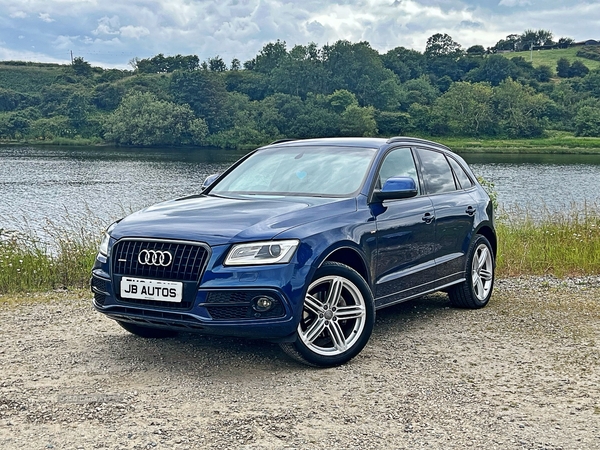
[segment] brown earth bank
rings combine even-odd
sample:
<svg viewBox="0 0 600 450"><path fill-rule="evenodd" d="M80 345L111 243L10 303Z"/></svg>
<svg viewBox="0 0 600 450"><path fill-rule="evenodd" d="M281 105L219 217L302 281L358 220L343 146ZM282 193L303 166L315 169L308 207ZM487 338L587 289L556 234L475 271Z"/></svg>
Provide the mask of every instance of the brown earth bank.
<svg viewBox="0 0 600 450"><path fill-rule="evenodd" d="M600 441L600 277L565 279L541 277L499 279L491 303L482 310L450 309L446 294L437 294L379 311L373 337L359 356L344 366L327 370L303 367L288 358L274 343L184 334L170 340L148 340L132 336L92 309L87 293L46 293L22 302L0 297L0 448L5 449L388 449L599 449Z"/></svg>

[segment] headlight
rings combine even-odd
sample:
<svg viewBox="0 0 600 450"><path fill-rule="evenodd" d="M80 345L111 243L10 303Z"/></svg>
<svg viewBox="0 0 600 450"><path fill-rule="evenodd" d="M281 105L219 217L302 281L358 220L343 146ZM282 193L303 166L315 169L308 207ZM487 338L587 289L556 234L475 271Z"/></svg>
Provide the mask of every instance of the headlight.
<svg viewBox="0 0 600 450"><path fill-rule="evenodd" d="M230 251L225 261L224 265L255 265L264 264L287 263L290 261L295 251L299 244L299 240L283 240L279 241L273 241L246 243L234 245Z"/></svg>
<svg viewBox="0 0 600 450"><path fill-rule="evenodd" d="M110 239L110 233L114 228L118 222L114 222L107 228L103 235L102 240L99 247L99 253L105 256L108 256L108 247Z"/></svg>

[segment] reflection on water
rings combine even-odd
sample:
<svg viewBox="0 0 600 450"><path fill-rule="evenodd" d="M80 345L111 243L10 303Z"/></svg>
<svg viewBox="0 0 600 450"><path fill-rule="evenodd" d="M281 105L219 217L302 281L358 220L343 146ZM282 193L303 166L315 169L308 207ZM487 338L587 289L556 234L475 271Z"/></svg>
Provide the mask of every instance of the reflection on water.
<svg viewBox="0 0 600 450"><path fill-rule="evenodd" d="M197 192L204 178L210 174L220 172L242 156L245 152L213 149L191 150L177 150L169 149L151 150L119 149L103 147L73 148L2 146L0 152L0 228L16 228L26 217L32 227L39 228L48 219L60 224L68 214L72 220L85 222L90 210L105 223L124 214L160 201ZM600 156L567 155L466 155L465 159L469 162L475 172L495 184L501 205L518 205L524 209L531 208L537 209L542 205L552 211L563 209L574 203L600 203Z"/></svg>

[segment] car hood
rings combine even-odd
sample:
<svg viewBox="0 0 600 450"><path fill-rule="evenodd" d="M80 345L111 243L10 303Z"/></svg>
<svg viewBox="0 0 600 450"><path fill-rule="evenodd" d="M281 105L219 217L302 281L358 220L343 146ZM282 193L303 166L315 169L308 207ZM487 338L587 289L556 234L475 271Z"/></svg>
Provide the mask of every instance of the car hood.
<svg viewBox="0 0 600 450"><path fill-rule="evenodd" d="M116 239L127 237L140 237L188 240L205 242L211 246L251 240L271 239L283 232L297 226L316 220L356 211L356 199L339 199L311 197L260 197L256 196L234 197L225 197L200 195L160 203L128 216L118 223L110 235Z"/></svg>

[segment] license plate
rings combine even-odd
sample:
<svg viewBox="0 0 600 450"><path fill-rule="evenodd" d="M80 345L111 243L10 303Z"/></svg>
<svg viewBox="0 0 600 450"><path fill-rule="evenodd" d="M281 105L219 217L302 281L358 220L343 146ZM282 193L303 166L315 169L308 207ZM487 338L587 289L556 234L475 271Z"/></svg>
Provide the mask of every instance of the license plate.
<svg viewBox="0 0 600 450"><path fill-rule="evenodd" d="M182 301L183 283L179 282L164 281L147 279L141 279L124 277L121 279L120 290L121 298L139 299L144 300L171 302L177 303Z"/></svg>

